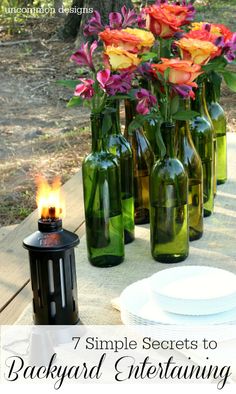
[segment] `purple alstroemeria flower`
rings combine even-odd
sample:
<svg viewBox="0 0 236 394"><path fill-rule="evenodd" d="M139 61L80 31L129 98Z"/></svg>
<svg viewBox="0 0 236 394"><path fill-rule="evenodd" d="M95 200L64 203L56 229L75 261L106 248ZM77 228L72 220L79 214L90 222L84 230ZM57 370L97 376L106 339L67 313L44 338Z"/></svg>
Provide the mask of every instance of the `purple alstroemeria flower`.
<svg viewBox="0 0 236 394"><path fill-rule="evenodd" d="M117 94L118 93L127 93L131 88L132 74L126 72L118 74L111 74L111 71L108 69L104 69L106 70L102 70L97 73L97 81L99 82L100 86L109 96L113 96Z"/></svg>
<svg viewBox="0 0 236 394"><path fill-rule="evenodd" d="M151 80L154 78L153 75L153 70L152 70L150 62L143 62L145 63L141 63L137 68L136 73L137 75L141 75L144 79Z"/></svg>
<svg viewBox="0 0 236 394"><path fill-rule="evenodd" d="M110 29L121 29L122 27L122 15L118 12L111 12L109 15L109 25Z"/></svg>
<svg viewBox="0 0 236 394"><path fill-rule="evenodd" d="M207 23L204 24L204 29L209 32L211 31L211 24Z"/></svg>
<svg viewBox="0 0 236 394"><path fill-rule="evenodd" d="M101 21L101 16L99 12L98 11L94 11L93 15L87 22L84 27L83 32L85 36L98 35L99 33L100 32L104 30L104 27Z"/></svg>
<svg viewBox="0 0 236 394"><path fill-rule="evenodd" d="M156 97L151 94L148 90L142 88L135 93L135 97L138 101L136 108L137 113L138 113L142 115L147 115L150 111L151 107L152 107L157 104L157 100Z"/></svg>
<svg viewBox="0 0 236 394"><path fill-rule="evenodd" d="M74 96L78 96L84 99L91 99L95 93L93 88L94 80L92 79L79 78L82 83L77 85L75 89Z"/></svg>
<svg viewBox="0 0 236 394"><path fill-rule="evenodd" d="M134 9L127 10L126 6L121 7L121 12L111 12L109 15L109 25L103 25L101 20L101 16L98 11L94 11L93 15L87 22L84 27L83 31L85 36L99 35L98 34L107 28L114 29L120 29L132 26L136 24L139 27L145 27L145 22L144 17L142 12L138 16Z"/></svg>
<svg viewBox="0 0 236 394"><path fill-rule="evenodd" d="M102 70L98 72L96 77L102 89L105 90L106 85L110 78L111 74L111 73L110 69L104 69L106 70Z"/></svg>
<svg viewBox="0 0 236 394"><path fill-rule="evenodd" d="M223 36L218 36L214 42L214 46L215 45L220 48L223 48L225 44L225 40Z"/></svg>
<svg viewBox="0 0 236 394"><path fill-rule="evenodd" d="M191 86L187 85L179 85L173 84L172 86L172 90L176 93L184 98L190 98L194 99L195 98L195 94L194 93Z"/></svg>
<svg viewBox="0 0 236 394"><path fill-rule="evenodd" d="M188 10L188 14L186 18L186 21L190 22L194 21L194 20L196 13L196 9L191 5L187 5Z"/></svg>
<svg viewBox="0 0 236 394"><path fill-rule="evenodd" d="M226 59L229 63L233 61L236 57L236 32L235 32L230 40L225 43L223 47L223 53Z"/></svg>
<svg viewBox="0 0 236 394"><path fill-rule="evenodd" d="M137 15L134 9L128 11L125 5L121 8L121 13L123 17L123 21L122 26L124 28L134 25L137 21Z"/></svg>
<svg viewBox="0 0 236 394"><path fill-rule="evenodd" d="M81 66L87 66L92 70L94 71L95 69L93 62L92 55L93 57L93 52L96 50L97 46L97 41L94 41L91 45L89 49L88 44L89 46L88 41L86 44L82 44L80 49L73 54L70 59L76 63Z"/></svg>
<svg viewBox="0 0 236 394"><path fill-rule="evenodd" d="M138 15L137 16L137 22L136 20L138 28L145 29L146 27L146 15L144 11L145 10L141 10L140 14Z"/></svg>

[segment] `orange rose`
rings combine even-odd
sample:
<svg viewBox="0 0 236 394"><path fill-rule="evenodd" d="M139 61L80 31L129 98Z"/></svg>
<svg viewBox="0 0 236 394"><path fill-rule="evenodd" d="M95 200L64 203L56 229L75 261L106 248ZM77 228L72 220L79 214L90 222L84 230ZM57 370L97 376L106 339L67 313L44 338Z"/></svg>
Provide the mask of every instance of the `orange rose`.
<svg viewBox="0 0 236 394"><path fill-rule="evenodd" d="M189 16L189 11L188 7L181 5L171 4L165 3L161 6L162 8L162 9L171 14L174 15L179 24L179 26L182 26L189 23L188 19L187 21L188 14Z"/></svg>
<svg viewBox="0 0 236 394"><path fill-rule="evenodd" d="M105 61L106 65L113 70L132 70L136 68L139 64L141 60L141 59L138 58L136 54L131 53L121 48L112 46L107 46L105 52L104 51Z"/></svg>
<svg viewBox="0 0 236 394"><path fill-rule="evenodd" d="M136 28L127 28L122 30L122 31L136 36L136 37L140 39L140 44L138 44L138 48L140 52L144 52L145 50L149 50L153 45L155 41L155 38L153 34L149 31L144 30Z"/></svg>
<svg viewBox="0 0 236 394"><path fill-rule="evenodd" d="M221 24L216 24L205 22L195 22L191 24L192 31L197 31L205 29L206 24L207 25L210 26L210 33L215 35L216 37L223 36L225 39L225 41L231 40L233 35L233 34L225 25Z"/></svg>
<svg viewBox="0 0 236 394"><path fill-rule="evenodd" d="M207 41L203 41L199 39L189 38L184 37L178 41L175 41L175 44L180 48L183 59L187 60L191 60L196 64L203 65L205 64L216 55L218 51L218 47L211 42Z"/></svg>
<svg viewBox="0 0 236 394"><path fill-rule="evenodd" d="M141 39L135 35L130 33L123 30L111 30L108 28L103 31L103 32L99 33L99 36L105 44L105 46L111 46L123 48L123 49L131 52L136 53L138 52L138 48L141 44Z"/></svg>
<svg viewBox="0 0 236 394"><path fill-rule="evenodd" d="M210 25L211 27L210 31L211 33L216 35L219 36L221 35L220 31L221 30L217 27L215 25L213 29L213 25L208 23L209 22L195 22L191 24L191 31L199 31L204 30L206 25Z"/></svg>
<svg viewBox="0 0 236 394"><path fill-rule="evenodd" d="M184 35L185 38L190 38L203 41L210 42L215 45L216 39L220 36L215 34L214 34L211 32L210 32L203 28L204 29L198 30L193 30ZM210 57L213 58L221 55L222 49L218 47L217 48L218 50Z"/></svg>
<svg viewBox="0 0 236 394"><path fill-rule="evenodd" d="M173 84L180 85L187 85L193 87L197 87L197 85L194 81L198 76L202 74L200 65L195 64L191 61L183 60L178 59L180 58L171 59L161 58L162 63L158 64L152 64L152 68L156 77L156 71L160 73L164 76L164 72L169 69L168 81Z"/></svg>
<svg viewBox="0 0 236 394"><path fill-rule="evenodd" d="M218 28L220 31L220 33L223 37L224 35L225 41L231 40L233 36L233 32L230 31L225 25L221 24L211 24L211 28Z"/></svg>
<svg viewBox="0 0 236 394"><path fill-rule="evenodd" d="M181 31L180 26L188 23L189 11L188 7L178 5L170 4L163 4L159 5L152 5L148 7L144 8L144 12L148 15L146 21L147 27L152 33L163 38L169 38L173 36L176 32Z"/></svg>

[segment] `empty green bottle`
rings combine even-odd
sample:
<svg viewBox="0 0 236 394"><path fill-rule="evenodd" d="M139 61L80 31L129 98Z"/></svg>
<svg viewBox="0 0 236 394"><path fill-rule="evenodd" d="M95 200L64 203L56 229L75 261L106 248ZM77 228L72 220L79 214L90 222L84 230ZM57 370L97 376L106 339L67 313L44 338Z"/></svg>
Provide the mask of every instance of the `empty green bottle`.
<svg viewBox="0 0 236 394"><path fill-rule="evenodd" d="M189 121L177 120L176 123L176 128L177 158L180 160L184 167L188 176L188 187L189 223L189 233L190 241L196 240L202 237L203 231L203 172L201 160L194 146L189 126ZM188 111L190 108L190 104L189 100L179 98L179 111Z"/></svg>
<svg viewBox="0 0 236 394"><path fill-rule="evenodd" d="M208 119L209 114L208 114L204 91L204 86L200 84L195 93L195 100L192 101L192 108L200 114L193 119L190 123L190 128L193 141L196 149L200 157L202 162L203 172L203 192L204 212L204 216L208 216L212 214L214 210L214 142L213 129Z"/></svg>
<svg viewBox="0 0 236 394"><path fill-rule="evenodd" d="M149 205L149 180L150 174L154 161L154 155L150 145L148 141L143 132L142 127L136 127L135 130L132 130L132 134L129 134L128 129L129 125L133 120L136 114L135 106L136 106L135 101L125 100L125 108L126 122L124 134L125 137L129 142L131 146L133 155L134 181L134 204L135 208L134 212L136 224L144 224L150 222Z"/></svg>
<svg viewBox="0 0 236 394"><path fill-rule="evenodd" d="M124 228L124 240L125 244L131 243L134 239L134 200L133 177L133 164L132 151L129 143L121 133L120 123L119 108L119 104L118 100L115 100L114 105L114 110L111 114L111 126L108 131L107 143L107 147L110 152L118 158L120 169L121 193L121 199L122 209Z"/></svg>
<svg viewBox="0 0 236 394"><path fill-rule="evenodd" d="M92 139L92 152L84 159L82 167L85 213L88 257L91 264L98 267L110 267L120 264L124 259L124 233L121 200L119 166L116 158L107 149L106 142L102 130L102 123L103 117L100 113L91 115Z"/></svg>
<svg viewBox="0 0 236 394"><path fill-rule="evenodd" d="M151 211L150 222L151 246L151 252L154 259L163 263L175 263L186 259L189 252L189 236L188 213L188 180L187 175L181 162L176 157L174 150L174 125L167 123L163 123L161 127L162 136L166 147L166 153L163 159L158 160L154 165L151 173L150 182L150 207Z"/></svg>
<svg viewBox="0 0 236 394"><path fill-rule="evenodd" d="M226 182L227 178L227 150L226 127L226 119L225 114L223 109L218 102L217 102L213 84L211 82L207 82L206 87L206 97L209 114L211 118L216 136L216 172L217 184L222 184Z"/></svg>

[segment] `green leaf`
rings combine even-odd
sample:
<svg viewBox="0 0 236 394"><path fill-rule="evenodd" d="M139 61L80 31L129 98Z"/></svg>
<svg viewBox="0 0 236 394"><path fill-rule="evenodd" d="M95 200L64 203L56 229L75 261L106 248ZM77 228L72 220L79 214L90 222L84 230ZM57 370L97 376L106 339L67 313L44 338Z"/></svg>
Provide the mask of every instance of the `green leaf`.
<svg viewBox="0 0 236 394"><path fill-rule="evenodd" d="M57 81L56 82L56 83L72 89L76 89L75 88L79 83L78 81L70 80L59 80Z"/></svg>
<svg viewBox="0 0 236 394"><path fill-rule="evenodd" d="M168 82L170 70L170 67L168 67L164 72L164 79L167 83Z"/></svg>
<svg viewBox="0 0 236 394"><path fill-rule="evenodd" d="M157 76L160 81L164 84L165 82L165 80L163 76L160 72L156 71Z"/></svg>
<svg viewBox="0 0 236 394"><path fill-rule="evenodd" d="M174 114L172 116L173 119L176 120L190 120L194 118L199 115L199 113L195 111L190 110L188 111L178 111Z"/></svg>
<svg viewBox="0 0 236 394"><path fill-rule="evenodd" d="M131 135L132 135L135 130L140 128L143 125L141 124L140 124L139 120L135 119L134 118L130 124L129 123L128 130L128 134Z"/></svg>
<svg viewBox="0 0 236 394"><path fill-rule="evenodd" d="M68 109L69 108L76 106L81 106L83 103L83 99L80 97L75 96L71 98L67 105Z"/></svg>
<svg viewBox="0 0 236 394"><path fill-rule="evenodd" d="M179 95L177 95L171 100L171 104L170 104L171 106L170 111L171 109L171 114L173 114L177 113L177 112L179 108L179 99L180 101Z"/></svg>
<svg viewBox="0 0 236 394"><path fill-rule="evenodd" d="M202 70L206 72L215 71L219 71L219 72L224 70L224 69L228 63L224 57L218 57L214 59L207 64L203 66L202 65Z"/></svg>
<svg viewBox="0 0 236 394"><path fill-rule="evenodd" d="M117 95L113 96L109 96L109 101L120 100L127 99L131 97L127 94L128 95L122 94L117 93Z"/></svg>
<svg viewBox="0 0 236 394"><path fill-rule="evenodd" d="M209 81L212 82L214 91L213 93L214 93L216 100L220 100L221 88L222 76L217 73L213 71L212 71L210 75L209 76ZM207 88L207 83L206 86Z"/></svg>
<svg viewBox="0 0 236 394"><path fill-rule="evenodd" d="M157 53L153 52L148 52L143 54L142 53L141 59L142 57L142 61L147 61L152 59L156 57L157 57Z"/></svg>
<svg viewBox="0 0 236 394"><path fill-rule="evenodd" d="M224 78L225 82L230 89L234 92L236 92L236 73L234 73L229 71L225 71L223 72L222 73L222 74Z"/></svg>

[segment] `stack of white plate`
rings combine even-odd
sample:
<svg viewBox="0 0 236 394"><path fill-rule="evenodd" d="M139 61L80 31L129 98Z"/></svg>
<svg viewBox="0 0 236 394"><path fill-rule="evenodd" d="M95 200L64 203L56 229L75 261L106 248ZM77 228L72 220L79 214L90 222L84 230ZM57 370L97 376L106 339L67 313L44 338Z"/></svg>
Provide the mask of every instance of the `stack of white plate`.
<svg viewBox="0 0 236 394"><path fill-rule="evenodd" d="M188 331L190 327L210 326L213 328L220 325L236 324L236 275L228 271L216 268L204 266L183 266L166 269L161 271L148 278L139 281L132 284L125 289L120 296L121 316L123 323L127 325L153 325L158 326L162 333L168 333Z"/></svg>

